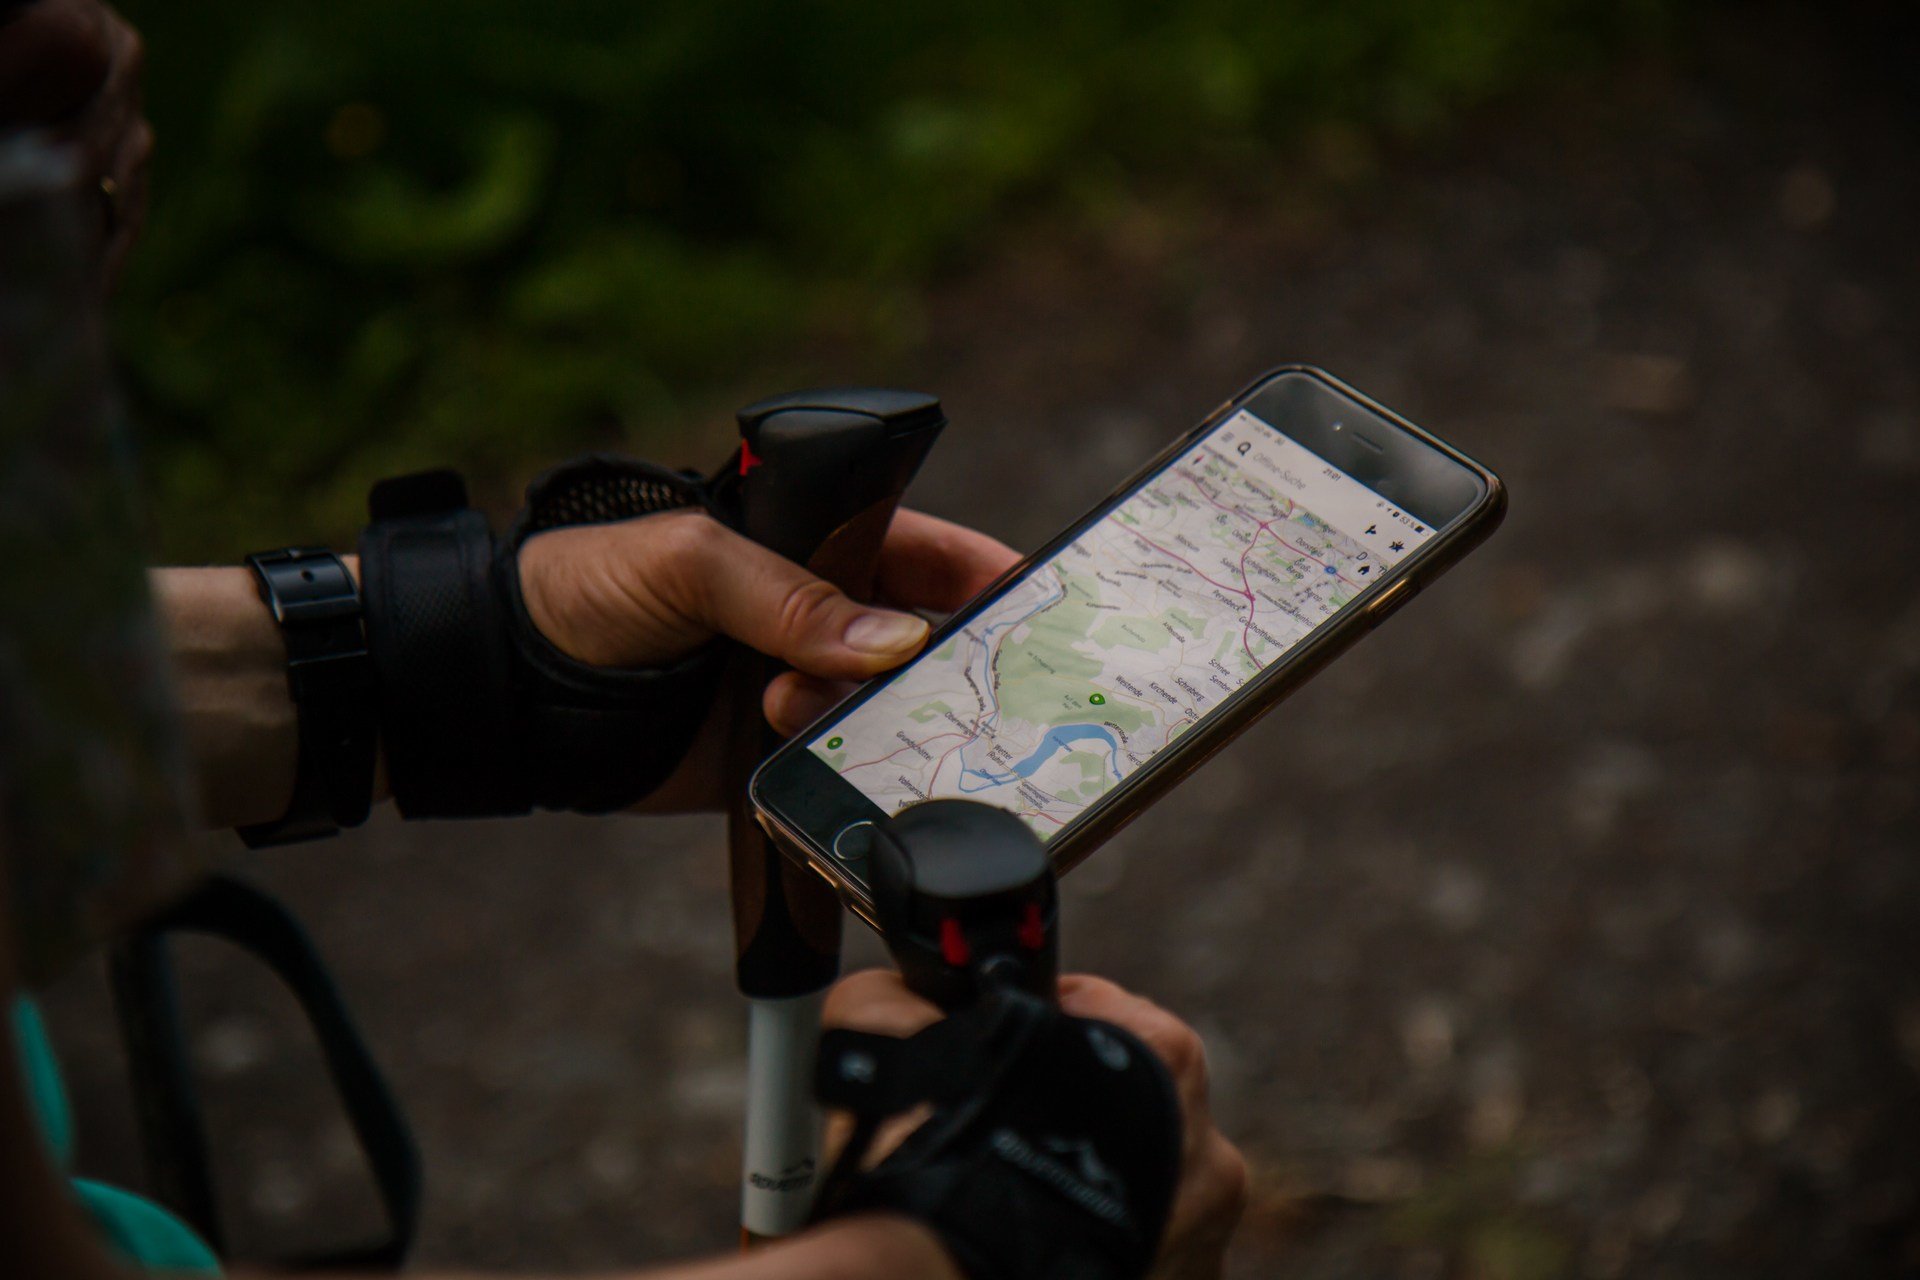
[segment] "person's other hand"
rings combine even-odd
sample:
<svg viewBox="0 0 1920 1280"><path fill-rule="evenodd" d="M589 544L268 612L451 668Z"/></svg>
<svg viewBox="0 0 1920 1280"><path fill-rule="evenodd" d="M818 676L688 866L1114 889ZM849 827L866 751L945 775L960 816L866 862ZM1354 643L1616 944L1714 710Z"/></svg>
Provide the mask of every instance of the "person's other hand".
<svg viewBox="0 0 1920 1280"><path fill-rule="evenodd" d="M551 643L573 658L601 666L656 667L678 661L717 635L729 636L792 667L765 690L761 710L778 733L792 735L844 695L849 685L907 662L924 645L930 627L909 609L953 611L1016 562L1017 554L991 537L931 516L904 510L896 515L881 549L876 586L882 607L859 604L823 580L696 511L676 511L615 523L557 528L537 535L521 546L518 563L523 597L534 623ZM656 812L705 806L717 800L721 706L674 776L640 807Z"/></svg>
<svg viewBox="0 0 1920 1280"><path fill-rule="evenodd" d="M152 131L142 114L141 89L144 54L140 36L117 13L98 0L31 0L0 19L0 134L23 129L43 130L56 141L76 145L82 156L83 180L95 193L100 217L103 281L112 284L144 220Z"/></svg>
<svg viewBox="0 0 1920 1280"><path fill-rule="evenodd" d="M1060 1007L1071 1015L1110 1022L1132 1032L1160 1057L1174 1079L1182 1109L1183 1154L1178 1189L1152 1276L1154 1280L1216 1280L1222 1273L1225 1248L1244 1210L1249 1179L1243 1155L1212 1123L1205 1051L1198 1034L1173 1014L1103 978L1070 973L1059 980ZM837 983L827 996L824 1025L900 1037L911 1036L941 1018L939 1009L910 992L896 972L875 969L855 973ZM918 1118L912 1117L890 1130L883 1129L876 1144L876 1159L910 1132ZM845 1115L836 1115L829 1129L827 1165L848 1134Z"/></svg>

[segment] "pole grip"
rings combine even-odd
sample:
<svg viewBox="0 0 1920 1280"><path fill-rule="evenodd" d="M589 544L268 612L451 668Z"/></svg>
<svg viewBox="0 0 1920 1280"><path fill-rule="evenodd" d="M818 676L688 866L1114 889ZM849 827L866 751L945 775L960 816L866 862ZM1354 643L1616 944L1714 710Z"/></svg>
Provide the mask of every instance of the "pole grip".
<svg viewBox="0 0 1920 1280"><path fill-rule="evenodd" d="M1059 910L1056 879L1043 843L1021 818L1009 810L966 799L940 799L920 802L874 824L869 846L874 906L883 937L909 989L950 1013L969 1006L993 988L1016 988L1051 1004L1057 999Z"/></svg>
<svg viewBox="0 0 1920 1280"><path fill-rule="evenodd" d="M871 596L880 548L902 495L946 423L937 398L910 391L855 388L794 392L740 410L741 443L719 490L744 534L862 600ZM737 650L727 684L732 707L725 776L736 944L736 976L742 993L754 999L788 999L821 990L838 976L842 909L826 884L779 852L755 818L746 788L753 769L780 743L760 711L762 692L779 667L761 654Z"/></svg>

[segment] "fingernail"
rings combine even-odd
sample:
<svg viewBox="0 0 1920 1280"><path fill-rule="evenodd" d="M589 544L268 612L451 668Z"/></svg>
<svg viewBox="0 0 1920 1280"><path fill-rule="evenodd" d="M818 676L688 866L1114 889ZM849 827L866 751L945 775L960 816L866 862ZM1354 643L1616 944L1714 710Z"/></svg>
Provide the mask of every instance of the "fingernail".
<svg viewBox="0 0 1920 1280"><path fill-rule="evenodd" d="M848 626L843 638L846 645L857 652L875 655L905 654L917 649L927 636L929 628L926 622L915 616L891 612L874 611L861 614Z"/></svg>

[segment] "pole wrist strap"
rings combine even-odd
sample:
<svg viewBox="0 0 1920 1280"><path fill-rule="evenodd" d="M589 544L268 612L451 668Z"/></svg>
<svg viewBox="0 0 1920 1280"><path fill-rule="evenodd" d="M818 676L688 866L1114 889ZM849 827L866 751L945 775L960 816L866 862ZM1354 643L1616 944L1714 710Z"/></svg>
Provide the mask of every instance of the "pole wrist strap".
<svg viewBox="0 0 1920 1280"><path fill-rule="evenodd" d="M359 543L368 634L376 668L390 784L402 814L408 818L508 815L529 812L533 800L519 763L507 618L494 588L494 541L483 515L468 506L464 482L452 471L440 470L382 480L368 498L371 520Z"/></svg>

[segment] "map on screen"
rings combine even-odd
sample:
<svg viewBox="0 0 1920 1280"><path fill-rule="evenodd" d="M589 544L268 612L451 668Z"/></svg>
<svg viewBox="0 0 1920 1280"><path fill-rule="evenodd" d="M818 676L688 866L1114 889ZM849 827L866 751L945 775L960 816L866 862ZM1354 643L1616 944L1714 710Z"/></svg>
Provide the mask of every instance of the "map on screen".
<svg viewBox="0 0 1920 1280"><path fill-rule="evenodd" d="M1010 808L1048 838L1206 716L1433 534L1432 529L1244 410L1223 422L1099 520L808 743L811 751L887 813L931 797L968 797Z"/></svg>

